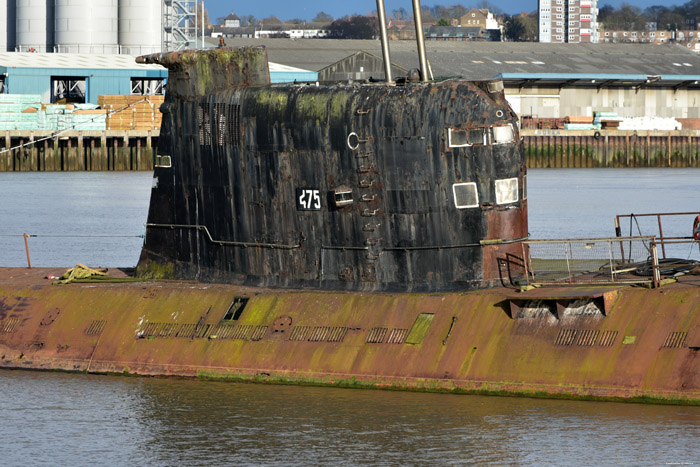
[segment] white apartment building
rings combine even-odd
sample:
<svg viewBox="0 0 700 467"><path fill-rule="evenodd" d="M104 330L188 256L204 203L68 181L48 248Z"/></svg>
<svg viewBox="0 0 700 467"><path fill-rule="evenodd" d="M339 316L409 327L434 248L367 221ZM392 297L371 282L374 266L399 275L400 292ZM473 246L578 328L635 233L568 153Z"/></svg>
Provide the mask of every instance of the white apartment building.
<svg viewBox="0 0 700 467"><path fill-rule="evenodd" d="M597 17L598 12L597 0L538 0L538 28L539 42L554 43L597 43L599 39Z"/></svg>

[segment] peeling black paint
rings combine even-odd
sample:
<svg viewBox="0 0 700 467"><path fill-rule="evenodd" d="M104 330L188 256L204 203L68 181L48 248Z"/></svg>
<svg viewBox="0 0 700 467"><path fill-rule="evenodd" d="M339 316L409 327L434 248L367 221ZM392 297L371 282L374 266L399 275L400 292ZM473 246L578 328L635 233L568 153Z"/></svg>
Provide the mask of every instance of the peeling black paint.
<svg viewBox="0 0 700 467"><path fill-rule="evenodd" d="M152 193L148 232L139 268L153 261L172 265L175 277L280 287L305 287L346 290L451 290L487 286L495 281L493 265L483 263L509 253L520 255L520 244L512 243L483 247L478 243L486 239L514 240L526 235L526 204L522 201L525 167L520 143L448 148L448 128L484 128L517 123L501 92L489 94L487 83L450 80L439 82L406 85L368 84L306 85L224 86L202 95L167 95L159 152L172 156L172 168L155 168L159 183ZM476 182L480 204L479 208L456 209L452 185L458 182ZM519 178L519 200L496 211L495 179ZM319 189L323 206L317 211L298 210L297 189ZM347 207L334 206L334 189L350 187L353 203ZM170 73L170 81L187 80L186 67L180 64ZM217 60L208 58L215 77ZM176 85L177 90L197 87Z"/></svg>

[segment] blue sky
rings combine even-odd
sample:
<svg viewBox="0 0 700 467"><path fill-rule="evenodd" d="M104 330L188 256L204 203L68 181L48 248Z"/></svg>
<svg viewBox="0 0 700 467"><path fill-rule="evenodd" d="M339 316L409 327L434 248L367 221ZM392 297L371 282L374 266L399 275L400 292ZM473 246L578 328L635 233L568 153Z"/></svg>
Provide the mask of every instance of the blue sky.
<svg viewBox="0 0 700 467"><path fill-rule="evenodd" d="M227 15L233 11L240 16L245 15L252 15L258 18L262 18L274 15L284 20L295 18L310 20L320 11L324 11L336 18L349 14L363 14L376 9L376 0L341 1L315 0L291 1L287 0L259 0L252 3L242 2L234 2L230 0L205 0L205 7L208 11L212 21ZM525 11L534 11L537 7L537 0L490 0L491 3L507 13L516 14ZM681 5L686 1L666 0L599 0L599 7L607 3L618 8L623 2L644 8L653 5ZM403 7L410 12L412 3L408 0L385 0L387 15L393 10ZM477 4L479 0L469 1L455 1L451 0L439 1L423 0L421 5L430 6L438 4L449 5L460 3L466 6L471 6Z"/></svg>

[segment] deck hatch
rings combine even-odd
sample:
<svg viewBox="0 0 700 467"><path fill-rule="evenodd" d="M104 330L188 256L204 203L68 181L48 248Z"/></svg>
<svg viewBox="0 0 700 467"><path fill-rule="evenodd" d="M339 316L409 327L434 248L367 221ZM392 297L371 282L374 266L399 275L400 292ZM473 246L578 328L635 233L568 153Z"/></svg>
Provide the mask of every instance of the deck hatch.
<svg viewBox="0 0 700 467"><path fill-rule="evenodd" d="M421 344L423 341L431 324L435 314L425 313L419 314L409 332L405 340L405 343L410 344Z"/></svg>
<svg viewBox="0 0 700 467"><path fill-rule="evenodd" d="M539 288L507 297L511 319L530 318L541 318L553 315L558 319L566 317L589 316L609 316L612 310L618 295L618 290L607 288L583 288L575 287L567 288L560 287L556 288Z"/></svg>
<svg viewBox="0 0 700 467"><path fill-rule="evenodd" d="M222 319L222 321L237 321L241 316L250 298L244 297L235 297L229 306L226 313Z"/></svg>

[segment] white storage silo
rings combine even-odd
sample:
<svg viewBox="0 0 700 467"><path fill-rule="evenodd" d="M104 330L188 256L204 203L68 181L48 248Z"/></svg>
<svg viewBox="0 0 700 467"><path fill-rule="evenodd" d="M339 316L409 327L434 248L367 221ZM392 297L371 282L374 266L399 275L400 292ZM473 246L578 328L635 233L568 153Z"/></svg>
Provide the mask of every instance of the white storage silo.
<svg viewBox="0 0 700 467"><path fill-rule="evenodd" d="M56 52L112 54L119 52L118 41L118 0L55 0L55 36Z"/></svg>
<svg viewBox="0 0 700 467"><path fill-rule="evenodd" d="M17 50L25 52L31 50L38 52L48 52L52 51L53 41L53 12L54 0L16 0L16 31L15 33Z"/></svg>
<svg viewBox="0 0 700 467"><path fill-rule="evenodd" d="M0 52L4 52L7 51L8 45L8 29L7 0L0 0Z"/></svg>
<svg viewBox="0 0 700 467"><path fill-rule="evenodd" d="M119 43L122 53L137 55L161 52L162 16L162 0L119 0Z"/></svg>

